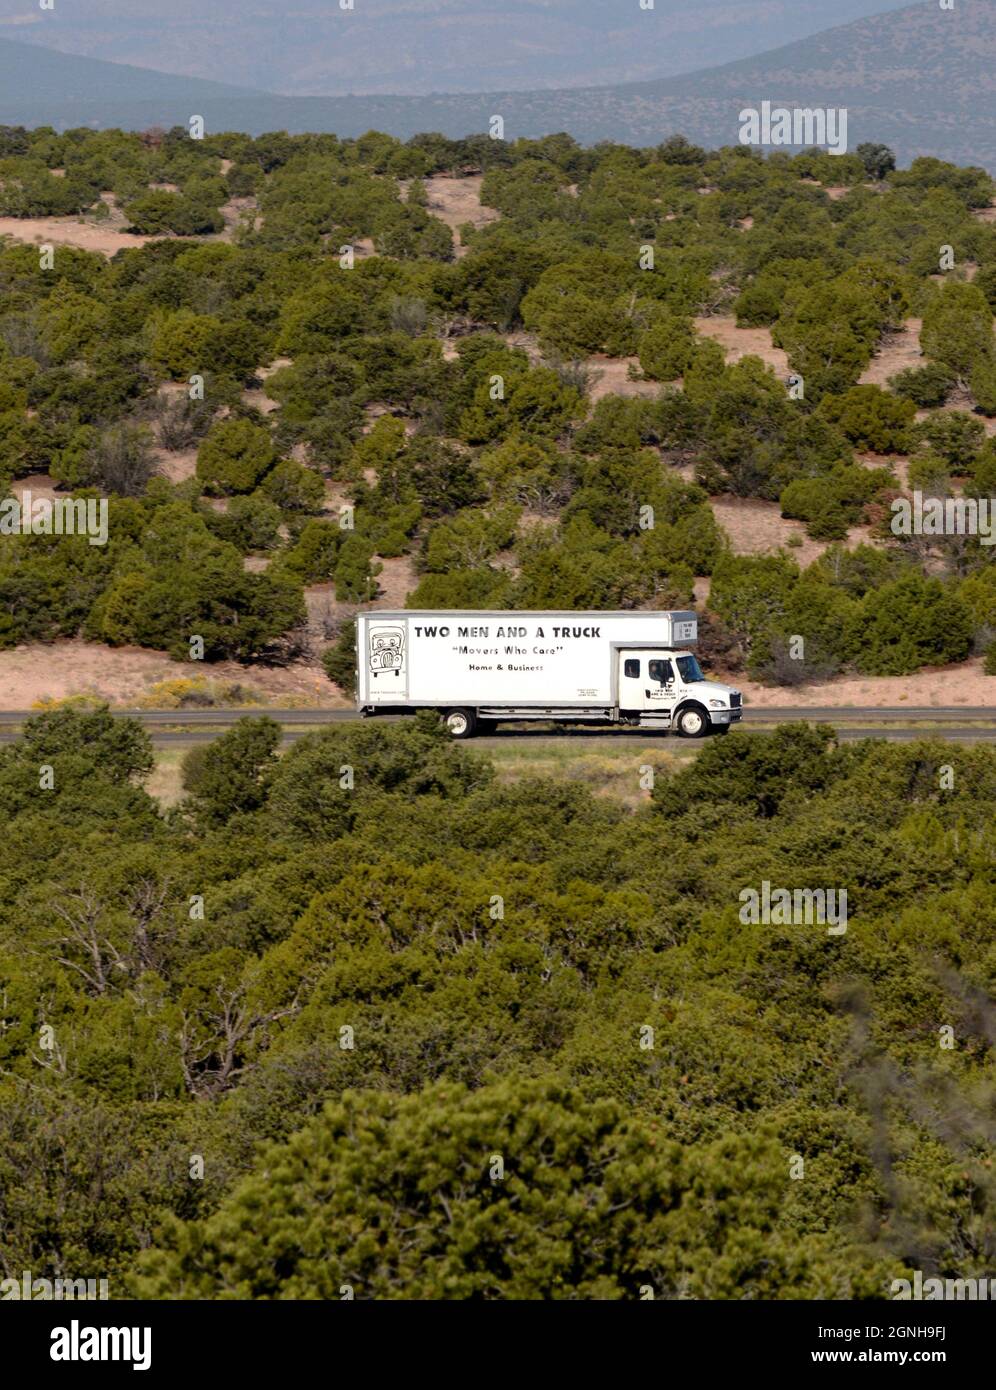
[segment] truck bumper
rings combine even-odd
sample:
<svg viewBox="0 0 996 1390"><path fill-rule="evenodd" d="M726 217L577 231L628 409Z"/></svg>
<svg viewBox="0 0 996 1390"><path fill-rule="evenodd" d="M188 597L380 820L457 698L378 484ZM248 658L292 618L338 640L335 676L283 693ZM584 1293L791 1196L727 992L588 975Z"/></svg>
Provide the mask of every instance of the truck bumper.
<svg viewBox="0 0 996 1390"><path fill-rule="evenodd" d="M728 709L724 710L710 710L709 712L711 723L719 725L740 722L742 718L742 709Z"/></svg>

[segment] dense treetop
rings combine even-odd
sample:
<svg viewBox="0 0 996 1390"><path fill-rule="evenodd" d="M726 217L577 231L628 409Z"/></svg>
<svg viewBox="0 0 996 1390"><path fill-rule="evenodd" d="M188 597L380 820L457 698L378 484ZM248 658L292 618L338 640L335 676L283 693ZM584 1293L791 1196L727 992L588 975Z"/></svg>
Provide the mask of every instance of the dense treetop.
<svg viewBox="0 0 996 1390"><path fill-rule="evenodd" d="M996 225L975 216L993 197L988 175L925 158L900 171L882 148L761 158L741 146L707 153L676 137L655 148L581 147L564 135L525 140L309 136L107 132L0 129L0 212L16 216L100 214L111 191L136 231L155 238L106 258L60 245L46 268L34 247L7 243L0 252L0 485L43 472L77 494L113 496L112 542L101 555L81 544L0 536L0 641L76 634L184 652L193 631L210 636L208 656L290 655L299 647L303 586L332 580L343 604L374 600L383 559L409 554L417 571L412 605L620 607L689 603L695 576L717 575L715 610L754 671L780 676L785 638L799 632L821 649L822 668L899 673L985 649L993 638L993 549L972 538L894 538L890 506L905 487L896 460L910 458L909 483L941 496L989 496L996 483L996 453L983 419L996 414ZM734 560L708 502L719 492L774 502L823 542L842 541L862 521L888 543L873 553L827 559L799 574L786 559ZM694 321L718 313L769 331L805 387L801 399L756 356L730 363ZM460 230L463 255L429 205L427 179L483 171L482 200L500 219ZM885 388L858 380L883 340L910 318L922 320L923 364L898 373ZM595 354L628 358L647 395L591 400ZM923 594L940 595L951 622L910 632ZM154 475L184 450L197 450L196 472L175 484ZM749 565L768 595L745 619L740 570ZM222 207L243 214L235 231L218 241ZM273 412L258 409L261 367Z"/></svg>
<svg viewBox="0 0 996 1390"><path fill-rule="evenodd" d="M962 1277L992 1269L995 1195L991 1160L992 916L996 759L990 748L936 743L835 745L830 730L795 727L712 742L681 772L659 770L653 798L635 811L569 780L498 781L488 759L452 743L432 722L325 729L277 756L278 726L252 718L187 757L185 802L164 815L142 787L152 761L147 735L131 721L64 711L32 718L18 742L0 750L0 807L8 842L0 905L0 1276L106 1273L115 1288L168 1297L338 1297L346 1284L360 1297L634 1297L648 1284L662 1297L880 1297L912 1267ZM763 882L847 889L848 931L740 921L740 890Z"/></svg>

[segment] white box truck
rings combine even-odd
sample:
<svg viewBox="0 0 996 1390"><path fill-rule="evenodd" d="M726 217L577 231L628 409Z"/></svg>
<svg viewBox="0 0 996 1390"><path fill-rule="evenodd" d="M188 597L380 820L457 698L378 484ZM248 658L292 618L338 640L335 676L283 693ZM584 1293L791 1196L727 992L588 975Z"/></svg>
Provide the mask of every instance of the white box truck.
<svg viewBox="0 0 996 1390"><path fill-rule="evenodd" d="M630 612L537 612L376 611L357 615L357 706L362 715L409 713L421 709L439 709L455 739L492 731L498 721L544 721L591 724L621 724L674 731L689 738L726 731L742 718L741 692L705 679L689 647L697 640L697 614L690 611Z"/></svg>

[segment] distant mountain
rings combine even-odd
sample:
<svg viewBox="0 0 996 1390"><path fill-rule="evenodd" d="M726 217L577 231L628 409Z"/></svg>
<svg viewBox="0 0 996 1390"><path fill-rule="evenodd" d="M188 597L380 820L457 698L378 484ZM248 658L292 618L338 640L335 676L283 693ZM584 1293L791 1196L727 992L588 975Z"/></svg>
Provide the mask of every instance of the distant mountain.
<svg viewBox="0 0 996 1390"><path fill-rule="evenodd" d="M415 94L581 86L661 78L749 56L841 23L899 7L910 0L832 0L735 0L655 0L651 10L633 0L367 0L355 0L353 10L342 10L338 0L133 0L59 0L50 12L21 0L0 0L0 33L68 53L174 72L288 95Z"/></svg>
<svg viewBox="0 0 996 1390"><path fill-rule="evenodd" d="M46 48L0 39L0 122L7 124L67 126L93 124L103 127L119 124L107 114L117 110L133 110L125 128L143 128L147 111L174 115L177 122L199 111L199 103L267 100L265 94L223 83L179 76L128 65L63 54Z"/></svg>
<svg viewBox="0 0 996 1390"><path fill-rule="evenodd" d="M921 153L996 170L996 0L956 0L954 11L941 10L936 0L918 4L845 25L756 57L678 77L615 86L423 96L287 97L61 54L32 45L0 40L0 122L66 126L88 124L138 129L153 124L185 124L192 113L204 116L209 129L327 131L353 137L375 127L405 138L422 131L438 131L454 137L485 131L493 114L503 115L507 139L566 130L585 143L607 139L653 146L678 131L709 148L738 141L740 109L764 102L805 107L848 107L850 145L877 139L892 145L903 163Z"/></svg>

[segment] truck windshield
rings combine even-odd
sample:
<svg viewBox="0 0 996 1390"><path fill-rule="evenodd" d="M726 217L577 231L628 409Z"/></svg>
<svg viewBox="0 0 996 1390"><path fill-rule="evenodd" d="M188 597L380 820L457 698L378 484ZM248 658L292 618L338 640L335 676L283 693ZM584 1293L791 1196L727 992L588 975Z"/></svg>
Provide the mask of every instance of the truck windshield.
<svg viewBox="0 0 996 1390"><path fill-rule="evenodd" d="M705 678L694 656L688 655L676 657L676 663L683 682L687 684L703 681Z"/></svg>

